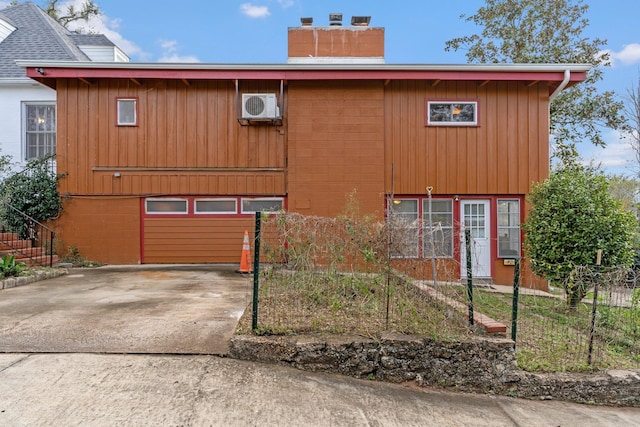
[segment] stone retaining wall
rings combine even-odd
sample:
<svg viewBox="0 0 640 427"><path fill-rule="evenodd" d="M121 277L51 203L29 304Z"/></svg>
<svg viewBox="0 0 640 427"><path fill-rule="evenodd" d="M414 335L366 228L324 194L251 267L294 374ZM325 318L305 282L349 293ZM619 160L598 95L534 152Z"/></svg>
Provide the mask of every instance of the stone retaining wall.
<svg viewBox="0 0 640 427"><path fill-rule="evenodd" d="M33 275L26 276L12 277L0 280L0 290L11 288L24 285L42 280L53 278L63 275L67 274L69 272L65 269L57 268L47 268L49 269L37 270L33 271Z"/></svg>
<svg viewBox="0 0 640 427"><path fill-rule="evenodd" d="M541 374L524 372L517 368L514 346L512 340L495 338L472 338L465 342L440 342L429 338L412 336L388 335L379 340L368 339L357 336L268 336L235 335L230 342L229 357L244 360L284 364L303 370L328 372L397 383L411 381L421 386L431 386L456 389L461 391L500 394L523 398L556 399L585 403L631 406L640 406L640 370L620 371L610 371L598 374Z"/></svg>

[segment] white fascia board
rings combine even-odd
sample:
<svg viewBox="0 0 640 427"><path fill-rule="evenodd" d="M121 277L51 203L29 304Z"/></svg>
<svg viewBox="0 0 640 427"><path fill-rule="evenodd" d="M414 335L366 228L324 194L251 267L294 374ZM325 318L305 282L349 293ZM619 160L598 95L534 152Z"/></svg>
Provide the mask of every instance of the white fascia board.
<svg viewBox="0 0 640 427"><path fill-rule="evenodd" d="M6 21L0 18L0 43L9 36L12 32L16 30L16 29L17 28L10 24Z"/></svg>
<svg viewBox="0 0 640 427"><path fill-rule="evenodd" d="M406 71L470 71L493 72L563 72L568 69L572 72L587 72L593 67L589 64L343 64L323 64L313 63L297 64L267 63L263 64L231 63L220 64L216 63L181 63L101 62L51 61L47 62L36 60L17 60L16 64L24 68L34 67L51 68L106 69L119 69L142 70L146 69L177 70L279 70L343 70Z"/></svg>

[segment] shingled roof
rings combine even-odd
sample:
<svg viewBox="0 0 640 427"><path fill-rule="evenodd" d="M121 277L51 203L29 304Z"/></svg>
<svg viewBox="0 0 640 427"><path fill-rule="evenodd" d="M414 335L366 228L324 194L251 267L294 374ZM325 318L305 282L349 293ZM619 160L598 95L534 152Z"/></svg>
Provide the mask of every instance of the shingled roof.
<svg viewBox="0 0 640 427"><path fill-rule="evenodd" d="M108 38L101 34L79 34L69 31L48 15L34 3L28 2L0 10L0 18L17 29L0 42L0 78L20 78L25 77L25 70L15 64L15 60L20 59L75 61L90 61L89 57L79 49L79 45L115 46Z"/></svg>

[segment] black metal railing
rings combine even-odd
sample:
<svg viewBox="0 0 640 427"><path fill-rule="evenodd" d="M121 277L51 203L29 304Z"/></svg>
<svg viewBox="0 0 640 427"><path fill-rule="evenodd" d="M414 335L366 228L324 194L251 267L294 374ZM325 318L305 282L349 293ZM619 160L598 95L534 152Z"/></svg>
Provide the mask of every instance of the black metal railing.
<svg viewBox="0 0 640 427"><path fill-rule="evenodd" d="M2 233L0 235L0 245L3 251L8 251L13 255L19 255L30 260L32 265L48 266L52 268L54 256L53 243L56 232L2 200L0 200L3 209L9 210L15 215L23 219L19 225L7 228L3 225Z"/></svg>

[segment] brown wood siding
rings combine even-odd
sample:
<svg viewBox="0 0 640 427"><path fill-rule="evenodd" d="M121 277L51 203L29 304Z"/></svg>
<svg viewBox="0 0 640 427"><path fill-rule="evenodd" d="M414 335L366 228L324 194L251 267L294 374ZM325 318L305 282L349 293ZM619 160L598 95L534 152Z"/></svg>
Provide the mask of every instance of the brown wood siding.
<svg viewBox="0 0 640 427"><path fill-rule="evenodd" d="M425 194L427 186L433 186L435 194L527 194L532 182L547 177L549 165L548 140L548 88L546 84L528 85L524 82L462 82L394 81L385 87L385 142L386 192L398 194ZM478 126L463 127L426 126L426 100L455 100L478 101Z"/></svg>
<svg viewBox="0 0 640 427"><path fill-rule="evenodd" d="M242 250L244 231L249 231L253 236L254 218L144 218L144 263L239 263Z"/></svg>
<svg viewBox="0 0 640 427"><path fill-rule="evenodd" d="M112 198L108 199L78 198L73 198L65 201L64 209L59 218L54 224L56 232L56 250L59 255L66 255L70 246L76 247L81 255L88 260L106 262L114 264L136 264L140 262L140 202L138 198Z"/></svg>
<svg viewBox="0 0 640 427"><path fill-rule="evenodd" d="M272 125L242 126L236 120L235 86L231 82L211 81L164 81L102 80L93 82L89 85L81 81L62 79L58 85L58 170L69 177L61 181L61 192L75 194L216 194L285 195L286 138L280 128ZM138 126L116 126L116 101L117 97L133 97L138 99ZM249 90L279 93L279 85L262 83ZM116 172L120 173L120 178L113 177Z"/></svg>
<svg viewBox="0 0 640 427"><path fill-rule="evenodd" d="M323 216L333 216L344 211L347 196L355 190L362 212L382 214L384 209L384 155L384 110L384 94L382 82L363 81L359 82L322 81L318 82L290 82L288 89L288 121L289 167L288 172L289 210Z"/></svg>

